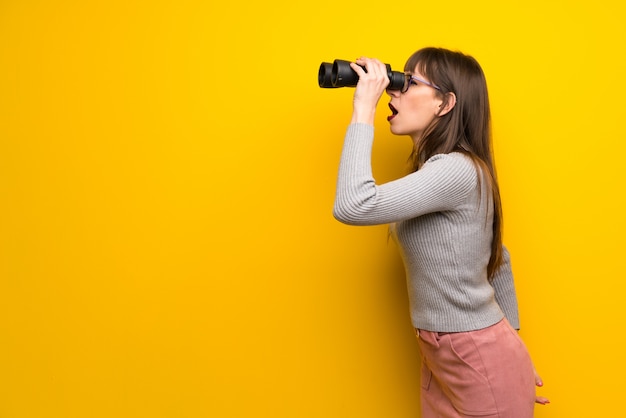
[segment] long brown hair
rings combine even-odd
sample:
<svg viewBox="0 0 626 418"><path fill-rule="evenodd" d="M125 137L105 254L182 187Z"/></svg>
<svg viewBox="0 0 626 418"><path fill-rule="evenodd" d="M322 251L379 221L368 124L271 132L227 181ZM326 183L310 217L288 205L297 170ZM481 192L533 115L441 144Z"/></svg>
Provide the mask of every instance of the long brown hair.
<svg viewBox="0 0 626 418"><path fill-rule="evenodd" d="M478 62L472 57L459 52L430 47L418 50L406 61L405 72L412 72L416 69L432 83L440 88L437 92L443 98L442 110L451 98L451 92L456 96L456 104L451 111L435 119L415 145L412 154L412 168L415 172L433 155L443 153L460 152L469 156L477 167L477 171L483 173L492 193L494 207L493 228L493 236L491 248L491 256L487 267L488 277L492 279L503 259L502 240L502 208L491 143L491 122L489 101L485 76Z"/></svg>

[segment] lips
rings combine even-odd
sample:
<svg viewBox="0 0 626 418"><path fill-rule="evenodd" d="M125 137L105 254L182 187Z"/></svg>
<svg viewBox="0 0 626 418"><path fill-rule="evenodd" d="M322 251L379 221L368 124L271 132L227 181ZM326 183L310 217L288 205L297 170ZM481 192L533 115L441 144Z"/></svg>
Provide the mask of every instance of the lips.
<svg viewBox="0 0 626 418"><path fill-rule="evenodd" d="M392 114L387 117L387 120L390 121L395 118L395 116L399 113L397 109L390 103L389 102L389 107L392 113Z"/></svg>

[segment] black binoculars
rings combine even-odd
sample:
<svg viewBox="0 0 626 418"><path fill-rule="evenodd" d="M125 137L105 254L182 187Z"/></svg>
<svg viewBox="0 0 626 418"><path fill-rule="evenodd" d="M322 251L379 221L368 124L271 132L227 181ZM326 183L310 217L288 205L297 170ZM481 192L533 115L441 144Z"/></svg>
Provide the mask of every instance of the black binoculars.
<svg viewBox="0 0 626 418"><path fill-rule="evenodd" d="M322 88L355 87L359 79L358 75L350 66L350 61L336 59L333 63L323 62L320 66L318 74L318 85ZM404 72L392 71L390 64L385 64L390 82L387 88L389 90L401 90L405 82L405 76Z"/></svg>

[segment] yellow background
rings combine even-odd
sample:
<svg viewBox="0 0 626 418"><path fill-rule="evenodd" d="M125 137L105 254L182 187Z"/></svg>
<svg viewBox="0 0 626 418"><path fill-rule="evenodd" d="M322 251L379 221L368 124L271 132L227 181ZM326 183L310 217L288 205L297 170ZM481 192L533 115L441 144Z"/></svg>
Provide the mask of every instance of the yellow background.
<svg viewBox="0 0 626 418"><path fill-rule="evenodd" d="M547 385L538 392L552 399L552 405L537 408L537 417L614 417L623 415L626 369L620 337L624 327L624 141L626 61L624 15L614 1L530 1L364 2L263 1L47 1L0 1L0 418L171 417L419 417L418 352L409 321L403 268L385 227L349 228L331 218L337 165L345 127L350 118L352 89L328 90L316 86L319 62L373 55L401 70L408 55L429 44L462 50L477 57L487 74L493 110L496 157L504 200L505 242L512 253L522 318L522 334ZM401 176L410 147L409 139L390 135L386 120L386 98L380 102L373 166L379 182Z"/></svg>

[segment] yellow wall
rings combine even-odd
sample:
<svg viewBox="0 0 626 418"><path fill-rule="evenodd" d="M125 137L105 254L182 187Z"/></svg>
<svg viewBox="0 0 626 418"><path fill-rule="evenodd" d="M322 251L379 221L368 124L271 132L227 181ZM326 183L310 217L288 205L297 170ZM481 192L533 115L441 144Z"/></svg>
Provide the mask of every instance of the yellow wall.
<svg viewBox="0 0 626 418"><path fill-rule="evenodd" d="M551 398L552 405L538 409L538 418L615 417L622 408L626 367L617 337L624 326L624 180L625 16L612 1L445 2L267 1L3 1L0 5L0 418L171 417L418 417L418 354L408 317L403 270L394 245L386 242L386 227L355 228L338 224L331 215L339 151L351 108L351 89L323 90L316 85L319 62L375 55L399 70L413 50L430 45L460 49L477 57L487 73L493 109L495 144L505 210L505 240L514 258L524 337L547 386L539 392ZM408 139L391 136L386 125L386 101L381 100L373 165L379 181L401 175L409 148Z"/></svg>

